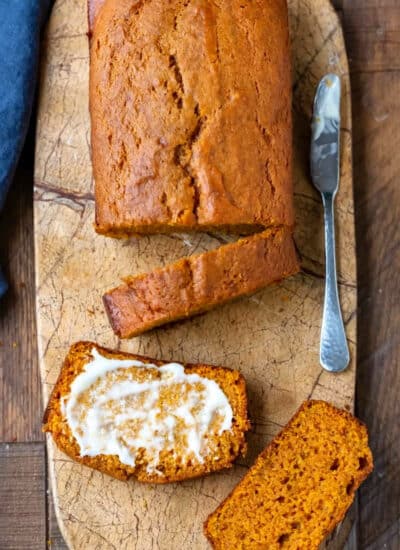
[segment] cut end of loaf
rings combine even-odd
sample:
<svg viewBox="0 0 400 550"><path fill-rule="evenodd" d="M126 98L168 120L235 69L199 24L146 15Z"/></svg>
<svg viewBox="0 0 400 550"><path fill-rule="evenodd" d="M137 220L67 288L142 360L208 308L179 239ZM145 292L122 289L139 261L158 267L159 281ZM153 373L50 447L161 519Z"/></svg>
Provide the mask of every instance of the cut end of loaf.
<svg viewBox="0 0 400 550"><path fill-rule="evenodd" d="M353 501L355 491L373 469L372 455L369 447L366 427L350 414L322 401L306 401L285 428L260 455L253 466L227 499L210 515L205 524L205 533L215 549L226 550L237 547L246 548L267 548L272 550L308 548L316 550L326 537L342 519Z"/></svg>

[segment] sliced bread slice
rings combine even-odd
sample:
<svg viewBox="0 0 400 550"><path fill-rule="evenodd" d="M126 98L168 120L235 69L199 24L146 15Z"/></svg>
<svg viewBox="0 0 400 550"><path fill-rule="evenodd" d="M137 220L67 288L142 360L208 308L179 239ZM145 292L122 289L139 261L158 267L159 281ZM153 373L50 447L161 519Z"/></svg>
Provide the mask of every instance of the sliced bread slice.
<svg viewBox="0 0 400 550"><path fill-rule="evenodd" d="M184 258L174 263L148 273L126 278L125 283L107 292L103 297L105 307L114 332L121 338L130 338L158 326L198 314L237 298L249 295L266 286L299 272L299 265L291 231L286 227L270 229L204 253Z"/></svg>
<svg viewBox="0 0 400 550"><path fill-rule="evenodd" d="M249 428L245 382L241 374L228 368L205 365L182 365L106 349L89 342L78 342L72 346L66 358L45 414L43 431L51 433L58 447L76 461L123 480L133 477L145 482L164 483L196 477L231 466L236 457L246 450L245 433Z"/></svg>
<svg viewBox="0 0 400 550"><path fill-rule="evenodd" d="M373 469L372 455L368 445L367 429L363 424L346 411L340 410L323 401L306 401L285 428L258 457L254 465L223 503L209 516L205 524L205 533L215 550L231 550L235 548L243 550L265 549L272 550L316 550L324 539L342 519L353 501L355 491Z"/></svg>

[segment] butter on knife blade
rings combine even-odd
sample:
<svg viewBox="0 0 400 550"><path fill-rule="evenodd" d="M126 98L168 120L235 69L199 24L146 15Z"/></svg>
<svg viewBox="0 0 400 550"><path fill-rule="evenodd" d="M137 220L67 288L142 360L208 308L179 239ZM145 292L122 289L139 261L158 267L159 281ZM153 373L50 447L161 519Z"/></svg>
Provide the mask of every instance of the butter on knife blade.
<svg viewBox="0 0 400 550"><path fill-rule="evenodd" d="M340 98L341 92L339 76L332 74L328 74L320 81L315 98L312 125L311 154L311 171L312 179L314 184L320 192L325 192L336 193L339 181L340 151Z"/></svg>

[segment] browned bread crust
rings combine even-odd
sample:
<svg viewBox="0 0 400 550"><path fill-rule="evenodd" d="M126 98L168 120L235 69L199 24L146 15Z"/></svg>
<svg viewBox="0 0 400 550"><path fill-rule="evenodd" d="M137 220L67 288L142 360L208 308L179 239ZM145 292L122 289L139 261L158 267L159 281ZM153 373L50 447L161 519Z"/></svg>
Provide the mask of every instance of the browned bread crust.
<svg viewBox="0 0 400 550"><path fill-rule="evenodd" d="M205 533L215 550L231 550L237 548L243 550L265 549L316 550L324 539L342 519L353 501L356 490L373 469L372 455L368 445L367 429L363 424L346 411L340 410L323 401L306 401L284 429L259 456L254 465L223 503L209 517L205 523Z"/></svg>
<svg viewBox="0 0 400 550"><path fill-rule="evenodd" d="M161 453L162 464L158 467L162 474L149 474L146 469L146 462L139 458L134 468L121 463L116 455L80 456L79 446L61 412L61 399L69 393L71 383L82 371L86 363L91 360L91 349L96 348L103 356L115 359L133 359L160 366L168 362L128 353L109 350L90 342L79 342L72 345L65 360L45 413L43 431L51 433L55 442L60 449L76 461L122 480L136 478L141 482L164 483L202 476L211 472L230 467L239 454L244 454L246 450L245 433L250 427L247 412L247 402L245 382L241 374L228 368L200 364L192 365L185 365L185 373L196 373L203 377L211 379L218 383L230 402L233 412L233 421L232 430L223 432L218 440L218 460L213 456L207 457L202 464L184 465L176 463L170 455Z"/></svg>
<svg viewBox="0 0 400 550"><path fill-rule="evenodd" d="M175 263L149 273L126 279L126 283L107 292L102 298L111 324L115 333L122 338L128 338L160 325L200 313L233 299L253 293L269 284L298 272L299 266L290 230L286 228L268 230L202 254L181 259Z"/></svg>
<svg viewBox="0 0 400 550"><path fill-rule="evenodd" d="M96 206L96 230L105 235L120 237L135 233L148 233L198 229L223 228L231 230L293 224L292 184L291 85L287 6L285 0L259 2L244 0L224 0L218 3L206 1L162 0L91 0L89 12L93 23L90 45L90 101L92 153Z"/></svg>

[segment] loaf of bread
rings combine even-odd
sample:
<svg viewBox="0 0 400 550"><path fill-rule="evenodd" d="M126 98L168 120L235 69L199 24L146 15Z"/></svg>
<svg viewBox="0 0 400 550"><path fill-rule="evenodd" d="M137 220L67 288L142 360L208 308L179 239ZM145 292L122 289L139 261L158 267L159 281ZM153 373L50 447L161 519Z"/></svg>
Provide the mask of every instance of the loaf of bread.
<svg viewBox="0 0 400 550"><path fill-rule="evenodd" d="M285 0L252 1L246 0L196 1L166 0L94 0L90 12L93 23L90 44L90 102L92 157L95 185L96 229L99 233L115 237L158 232L219 229L237 231L251 228L293 224L291 168L292 156L291 113L291 80L287 7Z"/></svg>
<svg viewBox="0 0 400 550"><path fill-rule="evenodd" d="M249 428L245 382L241 374L227 368L204 365L182 365L109 350L89 342L79 342L72 346L66 358L46 411L43 430L51 433L57 446L74 460L122 480L132 477L144 482L163 483L192 478L231 466L237 456L246 450L245 433Z"/></svg>
<svg viewBox="0 0 400 550"><path fill-rule="evenodd" d="M225 501L210 515L205 524L205 533L215 550L245 550L265 549L272 550L316 550L324 539L342 519L353 501L355 491L373 469L372 457L369 447L366 427L350 414L322 401L306 401L286 427L259 456L254 465Z"/></svg>
<svg viewBox="0 0 400 550"><path fill-rule="evenodd" d="M200 313L238 297L250 294L274 282L297 272L299 268L297 257L290 230L286 228L271 229L220 247L214 250L181 259L175 263L143 275L126 278L124 284L106 293L103 299L114 332L121 338L128 338L160 325Z"/></svg>

